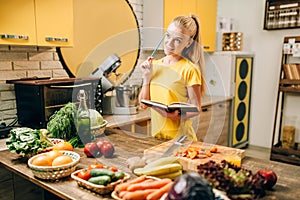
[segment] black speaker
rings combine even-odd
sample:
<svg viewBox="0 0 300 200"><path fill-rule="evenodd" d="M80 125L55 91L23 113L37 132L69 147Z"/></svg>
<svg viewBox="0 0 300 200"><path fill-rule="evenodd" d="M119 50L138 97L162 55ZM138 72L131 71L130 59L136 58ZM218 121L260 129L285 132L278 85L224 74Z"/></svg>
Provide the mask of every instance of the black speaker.
<svg viewBox="0 0 300 200"><path fill-rule="evenodd" d="M235 61L235 93L233 102L232 121L233 119L232 129L231 146L239 148L246 147L248 146L249 134L249 130L250 108L251 86L252 79L253 57L249 56L250 57L237 57Z"/></svg>

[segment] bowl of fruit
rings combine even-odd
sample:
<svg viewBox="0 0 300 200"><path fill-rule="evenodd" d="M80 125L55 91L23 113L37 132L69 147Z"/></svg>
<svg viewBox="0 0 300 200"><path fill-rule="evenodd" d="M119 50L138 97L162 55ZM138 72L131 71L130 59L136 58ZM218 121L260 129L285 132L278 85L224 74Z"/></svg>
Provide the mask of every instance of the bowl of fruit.
<svg viewBox="0 0 300 200"><path fill-rule="evenodd" d="M59 179L67 176L71 175L71 173L75 171L78 164L80 160L80 155L77 153L73 151L59 150L55 150L54 148L54 150L44 153L39 154L32 157L28 160L28 165L32 172L34 176L40 178L40 179L53 180Z"/></svg>

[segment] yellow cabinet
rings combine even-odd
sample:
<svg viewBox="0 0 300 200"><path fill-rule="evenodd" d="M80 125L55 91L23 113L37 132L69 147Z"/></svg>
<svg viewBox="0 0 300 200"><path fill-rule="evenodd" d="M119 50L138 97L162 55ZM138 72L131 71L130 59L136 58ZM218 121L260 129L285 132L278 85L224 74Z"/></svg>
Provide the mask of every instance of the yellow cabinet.
<svg viewBox="0 0 300 200"><path fill-rule="evenodd" d="M196 12L200 19L201 27L202 44L205 51L211 52L215 51L216 45L216 31L217 11L217 0L197 0L196 8Z"/></svg>
<svg viewBox="0 0 300 200"><path fill-rule="evenodd" d="M164 28L166 28L173 18L179 15L188 15L193 13L199 16L201 25L202 44L205 51L211 52L215 51L216 41L216 27L217 5L217 0L188 0L190 1L182 0L164 0Z"/></svg>
<svg viewBox="0 0 300 200"><path fill-rule="evenodd" d="M35 0L36 12L37 39L38 45L43 46L72 46L73 42L73 0Z"/></svg>
<svg viewBox="0 0 300 200"><path fill-rule="evenodd" d="M34 0L12 0L8 1L4 0L0 0L0 32L1 36L0 40L0 44L7 44L30 45L35 45L36 43L35 15L34 12Z"/></svg>
<svg viewBox="0 0 300 200"><path fill-rule="evenodd" d="M0 44L19 45L57 46L73 46L73 0L12 0L8 1L4 0L0 0L1 5L0 10Z"/></svg>

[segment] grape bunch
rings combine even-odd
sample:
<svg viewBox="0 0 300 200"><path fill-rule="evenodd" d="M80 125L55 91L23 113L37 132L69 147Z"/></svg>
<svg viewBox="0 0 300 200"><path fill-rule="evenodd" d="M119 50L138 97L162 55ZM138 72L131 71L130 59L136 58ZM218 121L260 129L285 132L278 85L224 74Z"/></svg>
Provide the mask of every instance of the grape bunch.
<svg viewBox="0 0 300 200"><path fill-rule="evenodd" d="M252 199L265 196L265 191L263 183L264 183L264 179L261 175L257 174L253 174L251 170L234 165L224 160L219 163L211 160L203 164L197 165L197 172L211 183L212 187L226 192L228 196L232 199L237 199L235 200L241 199L245 200L246 199Z"/></svg>

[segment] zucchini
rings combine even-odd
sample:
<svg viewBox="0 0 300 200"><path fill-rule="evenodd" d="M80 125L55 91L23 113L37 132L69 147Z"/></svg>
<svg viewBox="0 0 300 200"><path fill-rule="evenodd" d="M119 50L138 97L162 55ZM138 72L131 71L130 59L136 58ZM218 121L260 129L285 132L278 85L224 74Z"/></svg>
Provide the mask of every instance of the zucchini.
<svg viewBox="0 0 300 200"><path fill-rule="evenodd" d="M107 175L100 175L102 176L93 177L89 178L88 181L88 182L99 185L104 185L104 186L110 183L111 181L111 177Z"/></svg>
<svg viewBox="0 0 300 200"><path fill-rule="evenodd" d="M112 171L108 169L101 168L98 168L90 170L91 176L94 177L106 175L106 176L110 176L111 179L114 179L115 177L115 172Z"/></svg>

